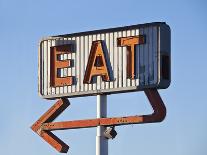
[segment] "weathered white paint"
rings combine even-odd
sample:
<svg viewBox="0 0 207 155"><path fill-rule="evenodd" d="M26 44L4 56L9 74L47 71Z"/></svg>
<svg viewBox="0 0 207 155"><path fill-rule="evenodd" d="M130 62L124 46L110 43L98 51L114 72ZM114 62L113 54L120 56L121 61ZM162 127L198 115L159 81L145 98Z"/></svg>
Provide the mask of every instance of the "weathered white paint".
<svg viewBox="0 0 207 155"><path fill-rule="evenodd" d="M161 65L160 58L163 52L164 53L170 56L170 29L166 24L162 23L163 24L155 24L144 26L139 27L138 24L136 29L136 27L124 29L104 31L97 31L88 33L64 36L65 37L51 37L44 39L40 42L39 51L39 94L45 98L68 97L87 95L106 93L114 93L130 91L142 90L146 88L166 88L169 86L170 80L163 80L160 69ZM97 77L97 81L92 84L83 84L84 75L92 43L92 42L96 40L104 40L108 51L108 54L113 72L113 81L108 82L102 81L101 77ZM61 56L61 60L68 59L72 59L75 66L64 69L61 69L61 77L68 76L75 76L76 82L73 86L55 87L50 87L50 47L65 44L69 44L74 42L75 50L73 53L65 54ZM117 38L122 37L131 36L135 36L137 35L145 35L146 39L146 43L142 45L136 45L136 55L135 53L136 60L135 64L136 72L136 76L135 80L127 78L126 74L127 70L126 66L127 64L127 51L126 47L117 47ZM166 45L162 45L163 41Z"/></svg>

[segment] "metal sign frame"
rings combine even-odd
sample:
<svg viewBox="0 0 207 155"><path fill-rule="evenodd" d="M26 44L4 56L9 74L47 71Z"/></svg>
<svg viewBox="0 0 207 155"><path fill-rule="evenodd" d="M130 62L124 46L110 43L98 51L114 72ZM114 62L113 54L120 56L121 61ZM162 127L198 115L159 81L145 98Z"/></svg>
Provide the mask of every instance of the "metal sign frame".
<svg viewBox="0 0 207 155"><path fill-rule="evenodd" d="M40 96L47 99L52 99L64 97L75 97L102 94L109 94L122 93L136 91L140 91L153 88L158 89L166 89L170 84L171 79L170 62L170 28L166 23L160 22L156 22L154 23L150 23L114 28L99 30L76 33L54 36L45 38L40 41L39 50L39 55L38 82L39 80L38 91ZM109 59L105 60L112 63L112 79L109 81L102 80L101 76L96 76L92 83L84 83L84 76L88 62L92 42L99 40L105 42ZM60 74L61 78L68 77L68 83L64 85L56 87L52 87L51 83L53 82L51 76L54 73L50 71L52 64L50 62L52 49L62 45L71 45L71 50L68 55L65 53L60 56L61 61L69 60L68 68L64 68L60 70ZM128 73L129 71L133 75L133 68L131 71L127 62L134 61L127 56L127 50L131 48L125 44L119 44L120 40L126 38L135 37L138 36L145 36L145 43L140 45L136 45L135 59L140 59L135 61L131 68L135 67L135 78L129 78Z"/></svg>

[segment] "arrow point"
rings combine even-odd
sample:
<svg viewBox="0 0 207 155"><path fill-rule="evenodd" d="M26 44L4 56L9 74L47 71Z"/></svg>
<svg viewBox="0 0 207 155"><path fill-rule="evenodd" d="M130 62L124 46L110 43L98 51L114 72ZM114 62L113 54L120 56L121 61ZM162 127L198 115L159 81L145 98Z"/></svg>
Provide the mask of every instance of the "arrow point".
<svg viewBox="0 0 207 155"><path fill-rule="evenodd" d="M50 131L46 131L42 130L42 125L45 123L51 122L63 112L70 104L69 100L65 98L61 98L44 114L31 126L31 129L35 132L47 142L59 152L62 153L67 153L69 148L70 147L66 144L56 136Z"/></svg>

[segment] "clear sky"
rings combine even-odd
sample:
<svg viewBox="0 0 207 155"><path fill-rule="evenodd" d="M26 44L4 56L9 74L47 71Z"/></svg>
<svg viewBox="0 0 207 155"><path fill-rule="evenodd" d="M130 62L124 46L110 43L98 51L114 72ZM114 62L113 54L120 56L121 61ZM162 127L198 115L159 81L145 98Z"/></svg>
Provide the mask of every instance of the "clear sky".
<svg viewBox="0 0 207 155"><path fill-rule="evenodd" d="M0 0L0 52L1 56L0 65L0 116L1 120L0 127L0 155L57 155L59 154L29 128L41 115L53 105L54 101L41 99L38 95L37 88L37 67L38 43L41 38L46 36L121 26L150 22L156 22L160 21L165 22L170 25L172 36L172 82L170 87L165 90L159 90L167 108L167 116L164 122L155 124L147 124L123 126L116 128L118 135L114 140L109 141L109 155L124 155L128 154L133 155L137 154L148 155L207 155L207 103L206 99L207 91L207 85L205 80L207 79L207 36L207 2L204 0L174 0L170 1L164 0L146 0L142 1L134 0L105 0L101 1L93 0L86 1L76 0L72 1L64 0L59 1L45 0ZM108 116L119 116L150 113L151 109L145 97L143 92L130 93L108 96ZM95 155L95 144L96 128L89 129L69 130L54 132L57 135L71 147L68 154L73 155ZM91 118L96 118L96 97L71 98L71 106L56 120L58 121Z"/></svg>

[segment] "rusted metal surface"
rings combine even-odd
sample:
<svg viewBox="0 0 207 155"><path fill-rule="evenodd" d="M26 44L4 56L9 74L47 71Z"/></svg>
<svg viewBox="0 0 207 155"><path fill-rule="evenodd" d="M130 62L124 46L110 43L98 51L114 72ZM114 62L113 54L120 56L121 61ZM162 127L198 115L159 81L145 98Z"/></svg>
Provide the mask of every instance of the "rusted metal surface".
<svg viewBox="0 0 207 155"><path fill-rule="evenodd" d="M145 93L149 100L152 107L154 111L152 114L148 115L142 115L119 117L106 118L94 119L79 120L71 121L60 122L48 123L44 123L42 127L43 130L61 130L68 129L87 128L99 126L116 126L123 125L134 124L149 123L158 122L162 121L165 117L166 111L166 109L163 102L158 93L157 90L146 90Z"/></svg>
<svg viewBox="0 0 207 155"><path fill-rule="evenodd" d="M51 65L50 72L51 77L50 75L51 82L50 80L50 86L53 87L62 86L71 85L73 84L73 80L72 76L66 77L60 77L60 74L58 74L58 70L60 73L60 69L65 68L71 67L71 60L60 60L60 56L64 54L67 54L73 52L71 51L72 49L71 44L67 44L69 45L62 45L58 46L50 47L51 54L50 65Z"/></svg>
<svg viewBox="0 0 207 155"><path fill-rule="evenodd" d="M87 65L83 82L84 83L90 84L93 76L101 76L102 80L105 81L110 81L109 67L108 67L106 62L108 53L107 52L105 47L104 49L104 45L105 45L103 41L99 40L100 41L94 41L92 44L92 45L88 61Z"/></svg>
<svg viewBox="0 0 207 155"><path fill-rule="evenodd" d="M67 151L69 147L63 142L59 139L53 134L52 135L51 131L58 130L72 129L83 128L87 128L99 126L116 126L134 124L148 123L161 122L165 117L166 113L166 109L164 104L157 90L155 89L148 89L150 90L145 90L145 93L152 107L154 112L152 114L146 115L139 115L122 117L102 118L93 119L79 120L72 121L56 122L51 122L65 109L66 109L70 102L66 99L61 99L50 109L30 128L37 133L52 146L57 150L60 152L67 152Z"/></svg>
<svg viewBox="0 0 207 155"><path fill-rule="evenodd" d="M93 95L121 93L135 91L142 91L145 89L166 89L170 84L171 79L170 70L171 49L170 46L170 27L165 23L150 23L148 24L131 26L101 30L78 33L50 37L42 39L39 45L39 78L38 91L40 96L47 99L52 99L66 97L73 97ZM108 55L106 59L107 63L111 66L111 72L108 76L112 77L109 81L108 78L104 78L103 73L99 74L93 74L94 79L92 83L90 80L90 75L88 80L83 81L87 72L87 66L93 62L89 61L94 42L99 42L101 41L104 45L103 51L107 51ZM71 86L71 80L66 80L58 85L51 85L53 78L51 78L51 65L50 61L53 56L53 47L62 46L67 45L74 45L72 52L62 53L60 56L62 61L72 62L72 65L60 69L60 80L63 81L63 78L68 78L73 77L73 81ZM97 57L97 62L101 62L101 61L103 57ZM102 67L103 64L98 64ZM135 44L139 42L141 44ZM167 60L164 56L167 56ZM97 67L96 73L99 67Z"/></svg>
<svg viewBox="0 0 207 155"><path fill-rule="evenodd" d="M135 55L136 45L143 44L144 44L145 39L144 36L140 35L138 36L134 36L118 38L117 41L118 46L123 46L121 47L126 46L127 48L127 78L135 79L136 74L135 71Z"/></svg>
<svg viewBox="0 0 207 155"><path fill-rule="evenodd" d="M64 153L68 152L69 146L66 144L52 133L53 132L42 130L42 127L43 123L51 122L52 121L64 111L70 104L68 100L66 99L60 99L44 114L31 126L31 129L35 132L47 142L59 152Z"/></svg>

